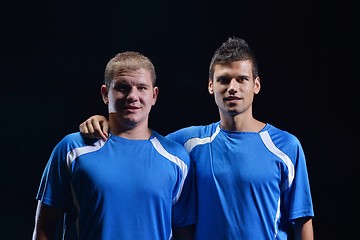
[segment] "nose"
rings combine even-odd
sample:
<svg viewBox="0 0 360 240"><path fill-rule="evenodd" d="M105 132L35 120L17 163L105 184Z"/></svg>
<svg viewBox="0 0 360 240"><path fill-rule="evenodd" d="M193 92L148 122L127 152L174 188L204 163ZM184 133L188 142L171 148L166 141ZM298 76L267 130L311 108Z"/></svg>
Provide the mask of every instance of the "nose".
<svg viewBox="0 0 360 240"><path fill-rule="evenodd" d="M129 91L127 97L127 101L132 102L137 101L139 99L138 92L137 88L134 85Z"/></svg>
<svg viewBox="0 0 360 240"><path fill-rule="evenodd" d="M235 78L232 78L229 83L228 88L228 92L234 94L232 93L236 93L238 88L238 86L239 84Z"/></svg>

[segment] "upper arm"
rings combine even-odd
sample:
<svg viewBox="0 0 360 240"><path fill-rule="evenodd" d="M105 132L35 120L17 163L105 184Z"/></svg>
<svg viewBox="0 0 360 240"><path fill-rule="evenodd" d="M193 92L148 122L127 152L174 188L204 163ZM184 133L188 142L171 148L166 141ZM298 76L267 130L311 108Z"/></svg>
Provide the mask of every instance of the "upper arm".
<svg viewBox="0 0 360 240"><path fill-rule="evenodd" d="M64 210L46 205L39 201L36 210L35 222L35 226L33 234L33 240L54 239L60 239L59 236L61 236L62 225L64 214Z"/></svg>

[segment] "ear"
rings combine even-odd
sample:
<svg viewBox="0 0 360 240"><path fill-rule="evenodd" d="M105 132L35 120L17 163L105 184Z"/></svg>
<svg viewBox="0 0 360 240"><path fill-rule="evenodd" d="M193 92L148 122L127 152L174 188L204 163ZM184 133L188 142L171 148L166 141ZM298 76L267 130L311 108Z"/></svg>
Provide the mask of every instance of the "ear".
<svg viewBox="0 0 360 240"><path fill-rule="evenodd" d="M213 80L209 78L208 81L208 90L211 95L215 94L214 93L213 88Z"/></svg>
<svg viewBox="0 0 360 240"><path fill-rule="evenodd" d="M153 89L153 101L152 106L154 106L157 100L158 95L159 91L158 87L155 86Z"/></svg>
<svg viewBox="0 0 360 240"><path fill-rule="evenodd" d="M256 77L254 81L254 93L257 94L258 94L261 88L260 79L260 77Z"/></svg>
<svg viewBox="0 0 360 240"><path fill-rule="evenodd" d="M108 96L108 87L107 89L106 85L102 85L101 88L101 93L103 101L106 105L109 103Z"/></svg>

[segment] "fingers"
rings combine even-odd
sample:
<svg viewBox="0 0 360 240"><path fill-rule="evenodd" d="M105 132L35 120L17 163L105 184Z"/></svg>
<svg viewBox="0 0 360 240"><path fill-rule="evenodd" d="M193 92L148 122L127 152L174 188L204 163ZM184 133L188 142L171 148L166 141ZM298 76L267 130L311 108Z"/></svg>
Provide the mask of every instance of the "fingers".
<svg viewBox="0 0 360 240"><path fill-rule="evenodd" d="M105 121L101 121L100 123L102 131L101 131L106 138L108 138L109 126L108 122L106 119Z"/></svg>
<svg viewBox="0 0 360 240"><path fill-rule="evenodd" d="M86 121L82 123L79 125L79 130L81 134L82 135L86 137L88 137L89 133L89 130L86 124Z"/></svg>
<svg viewBox="0 0 360 240"><path fill-rule="evenodd" d="M103 121L99 121L96 119L91 119L91 120L87 122L87 127L92 134L97 138L101 138L105 140L107 140L108 136L107 130L102 130L103 128Z"/></svg>
<svg viewBox="0 0 360 240"><path fill-rule="evenodd" d="M89 120L86 120L86 121L80 124L79 127L80 132L82 136L89 138L97 138L96 135L96 133L90 121L89 123Z"/></svg>
<svg viewBox="0 0 360 240"><path fill-rule="evenodd" d="M106 118L100 115L94 115L96 116L92 116L82 123L79 126L80 133L85 137L91 138L95 138L107 140L109 127L108 122Z"/></svg>

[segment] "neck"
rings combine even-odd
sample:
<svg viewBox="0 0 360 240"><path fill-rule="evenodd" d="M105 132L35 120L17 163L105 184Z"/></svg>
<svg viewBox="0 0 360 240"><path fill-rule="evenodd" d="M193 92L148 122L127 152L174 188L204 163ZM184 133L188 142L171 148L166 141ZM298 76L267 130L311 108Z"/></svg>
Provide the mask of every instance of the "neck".
<svg viewBox="0 0 360 240"><path fill-rule="evenodd" d="M248 115L244 114L231 115L227 114L226 115L222 114L220 114L220 127L225 130L229 131L248 132L258 132L262 129L263 129L265 125L266 124L253 118L252 114Z"/></svg>
<svg viewBox="0 0 360 240"><path fill-rule="evenodd" d="M121 132L113 133L111 130L111 134L113 134L120 137L133 140L146 140L150 139L151 135L152 135L152 131L150 129L146 129L146 131L140 130L142 131L138 131L135 129L130 129L132 130L119 131Z"/></svg>
<svg viewBox="0 0 360 240"><path fill-rule="evenodd" d="M147 123L147 121L145 121L138 123L128 122L130 123L125 123L115 120L110 117L109 120L109 125L111 132L111 134L128 139L137 140L146 140L150 138L152 134L151 128L150 130Z"/></svg>

